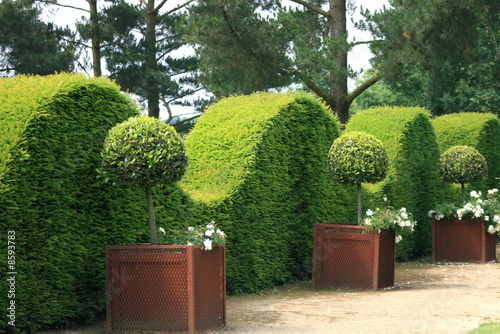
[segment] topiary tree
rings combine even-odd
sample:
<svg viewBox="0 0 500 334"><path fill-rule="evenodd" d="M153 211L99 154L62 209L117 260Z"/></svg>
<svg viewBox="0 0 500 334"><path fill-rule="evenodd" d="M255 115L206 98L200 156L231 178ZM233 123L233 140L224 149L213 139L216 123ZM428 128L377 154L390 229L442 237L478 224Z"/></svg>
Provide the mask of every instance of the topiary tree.
<svg viewBox="0 0 500 334"><path fill-rule="evenodd" d="M444 152L441 156L439 162L439 174L446 182L453 183L457 183L461 184L462 199L465 203L465 183L468 183L480 181L482 177L487 174L487 163L485 157L474 148L469 146L453 146Z"/></svg>
<svg viewBox="0 0 500 334"><path fill-rule="evenodd" d="M328 159L328 166L333 179L337 182L357 185L358 191L358 225L361 220L361 211L362 207L361 183L375 183L385 178L388 167L388 155L381 141L374 136L361 131L355 131L343 135L337 138L333 143L330 149Z"/></svg>
<svg viewBox="0 0 500 334"><path fill-rule="evenodd" d="M99 172L106 182L111 180L123 186L138 186L145 189L146 193L150 232L150 238L151 244L156 244L156 227L154 209L152 197L152 188L158 184L171 184L180 180L186 171L187 163L187 157L183 141L173 127L166 123L162 123L159 119L147 116L132 117L124 122L117 125L109 131L102 153L102 166Z"/></svg>

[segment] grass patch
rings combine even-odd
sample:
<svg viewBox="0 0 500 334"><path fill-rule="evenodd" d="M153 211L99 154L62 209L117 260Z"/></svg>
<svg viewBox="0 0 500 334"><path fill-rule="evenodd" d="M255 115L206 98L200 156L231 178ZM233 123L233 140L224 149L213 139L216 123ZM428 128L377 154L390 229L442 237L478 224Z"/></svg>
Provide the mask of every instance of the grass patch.
<svg viewBox="0 0 500 334"><path fill-rule="evenodd" d="M489 322L491 323L486 323L481 325L481 326L476 329L469 332L467 333L470 334L496 334L500 333L500 323L496 322Z"/></svg>

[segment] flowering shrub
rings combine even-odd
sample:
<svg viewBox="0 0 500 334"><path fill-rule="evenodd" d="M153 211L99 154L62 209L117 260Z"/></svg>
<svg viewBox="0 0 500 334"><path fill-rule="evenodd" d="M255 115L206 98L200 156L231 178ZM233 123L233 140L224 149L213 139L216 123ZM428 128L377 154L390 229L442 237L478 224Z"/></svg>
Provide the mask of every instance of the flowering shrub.
<svg viewBox="0 0 500 334"><path fill-rule="evenodd" d="M453 204L442 204L429 212L429 216L439 220L445 218L452 219L457 218L459 219L484 218L487 231L492 234L500 232L500 195L499 190L495 188L488 191L486 198L485 199L480 191L471 191L469 201L465 203L461 208Z"/></svg>
<svg viewBox="0 0 500 334"><path fill-rule="evenodd" d="M377 208L374 210L370 209L366 211L366 215L362 221L362 226L368 226L379 232L384 229L394 229L396 234L396 243L400 242L403 238L403 236L413 232L417 222L414 220L412 214L406 211L406 208L403 207L397 211L388 205L386 208Z"/></svg>
<svg viewBox="0 0 500 334"><path fill-rule="evenodd" d="M189 226L186 230L174 231L171 235L167 235L165 230L160 226L158 233L158 239L160 244L179 245L202 245L202 249L211 250L214 244L217 244L221 246L225 245L225 233L219 229L218 230L215 223L213 220L211 223L195 227Z"/></svg>

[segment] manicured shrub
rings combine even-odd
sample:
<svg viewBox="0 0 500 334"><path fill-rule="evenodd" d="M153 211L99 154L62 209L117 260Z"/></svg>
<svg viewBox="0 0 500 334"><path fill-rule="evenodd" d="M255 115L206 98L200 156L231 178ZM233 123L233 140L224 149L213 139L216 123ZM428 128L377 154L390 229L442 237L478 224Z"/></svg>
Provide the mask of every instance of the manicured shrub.
<svg viewBox="0 0 500 334"><path fill-rule="evenodd" d="M453 146L468 146L473 147L479 151L485 158L488 166L488 175L480 181L471 183L465 186L466 192L469 190L486 191L499 186L498 179L500 176L500 123L497 116L493 114L487 113L466 112L443 115L432 120L441 154ZM443 183L442 187L444 190L441 196L440 202L447 201L451 202L460 200L460 188Z"/></svg>
<svg viewBox="0 0 500 334"><path fill-rule="evenodd" d="M431 223L428 212L435 204L438 193L438 186L441 181L438 175L438 164L440 153L437 145L436 138L430 119L430 113L422 108L380 107L360 112L354 115L346 126L345 132L362 131L373 135L382 141L387 151L389 159L389 168L387 177L382 181L373 185L362 185L367 197L370 195L378 198L387 197L389 204L394 207L405 207L407 211L412 213L417 223L414 233L397 244L397 258L405 260L413 256L430 255L431 251Z"/></svg>
<svg viewBox="0 0 500 334"><path fill-rule="evenodd" d="M187 163L187 158L183 142L174 128L158 119L146 116L132 118L113 127L110 131L104 143L102 166L100 171L105 180L112 179L117 183L126 186L138 186L145 189L147 201L150 230L150 240L152 244L156 244L156 225L152 189L156 184L171 184L180 180L186 171Z"/></svg>
<svg viewBox="0 0 500 334"><path fill-rule="evenodd" d="M362 213L361 200L362 195L361 188L361 183L375 183L385 178L387 173L388 165L388 160L387 153L381 141L374 136L363 132L359 132L355 131L342 135L334 141L329 151L328 162L329 171L336 182L356 185L358 189L358 217L357 222L360 223Z"/></svg>
<svg viewBox="0 0 500 334"><path fill-rule="evenodd" d="M15 270L8 270L5 251L1 255L3 272L16 271L16 330L28 332L50 325L65 323L71 320L90 321L105 309L104 247L110 244L142 241L147 232L145 212L138 199L141 194L135 190L114 189L111 185L104 185L97 178L96 168L100 162L100 153L104 139L112 126L138 113L137 109L115 84L104 78L87 78L79 75L62 74L53 76L5 78L0 79L0 176L2 184L0 195L0 225L2 231L15 231L16 261ZM7 282L2 279L0 307L7 310ZM13 328L6 323L7 317L1 317L0 329Z"/></svg>
<svg viewBox="0 0 500 334"><path fill-rule="evenodd" d="M444 152L441 156L439 162L439 175L447 182L460 184L462 191L462 201L465 201L465 193L464 184L479 181L487 174L488 169L486 160L475 148L467 146L453 146Z"/></svg>
<svg viewBox="0 0 500 334"><path fill-rule="evenodd" d="M199 217L206 221L214 220L227 235L227 284L229 292L236 293L255 291L283 282L296 276L307 277L311 270L313 224L345 220L350 216L354 216L355 208L344 205L348 201L355 202L354 188L335 184L328 173L327 164L328 151L333 141L339 135L338 124L328 109L315 98L303 93L275 94L262 93L253 95L227 98L210 107L197 123L186 139L186 147L191 164L180 185L198 204Z"/></svg>

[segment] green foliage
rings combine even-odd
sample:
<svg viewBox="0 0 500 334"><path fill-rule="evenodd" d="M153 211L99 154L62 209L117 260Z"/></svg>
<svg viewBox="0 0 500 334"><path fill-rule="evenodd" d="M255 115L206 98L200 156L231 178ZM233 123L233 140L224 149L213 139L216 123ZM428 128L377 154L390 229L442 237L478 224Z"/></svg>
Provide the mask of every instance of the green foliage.
<svg viewBox="0 0 500 334"><path fill-rule="evenodd" d="M441 154L453 146L470 146L475 148L485 157L488 168L488 175L481 182L474 182L465 188L470 190L474 189L484 191L499 187L498 177L500 177L500 123L496 115L489 113L455 113L436 117L432 122L434 128ZM448 201L458 200L458 191L453 191L453 187L447 186L448 190L453 193L457 193L457 199L449 198Z"/></svg>
<svg viewBox="0 0 500 334"><path fill-rule="evenodd" d="M0 20L2 24L2 32L0 36L0 49L3 53L0 57L0 69L3 73L47 75L63 71L72 71L76 57L75 51L67 42L73 37L69 28L61 28L52 23L47 23L42 20L41 10L36 6L35 1L19 1L5 0L0 2Z"/></svg>
<svg viewBox="0 0 500 334"><path fill-rule="evenodd" d="M140 185L140 187L153 186L160 183L165 184L171 184L180 180L186 171L187 165L187 157L183 143L179 135L171 125L162 122L158 119L147 116L132 117L124 122L117 125L111 129L104 143L102 167L101 173L106 179L111 178L117 183L126 186Z"/></svg>
<svg viewBox="0 0 500 334"><path fill-rule="evenodd" d="M186 147L190 160L190 167L180 185L197 201L200 218L214 220L227 235L227 281L228 291L236 293L255 291L292 278L292 274L305 278L311 270L313 224L346 220L355 214L355 207L349 207L346 202L355 202L354 189L335 184L328 174L327 163L328 150L335 138L339 136L338 124L323 104L311 96L303 93L275 94L261 93L253 95L227 98L212 106L201 117L187 138Z"/></svg>
<svg viewBox="0 0 500 334"><path fill-rule="evenodd" d="M115 84L104 78L89 79L83 76L63 74L45 77L21 77L0 79L1 120L0 125L0 175L4 186L0 196L0 227L2 231L16 231L16 329L28 332L50 325L64 323L72 319L91 322L96 314L102 314L105 308L104 247L111 244L141 242L146 234L145 213L138 191L114 188L97 180L96 168L99 164L103 140L112 126L136 114L137 109ZM6 268L6 252L1 254L3 272L13 271ZM0 294L7 296L6 280L2 280ZM0 298L0 308L6 309L7 298ZM0 329L5 329L7 317L0 318Z"/></svg>
<svg viewBox="0 0 500 334"><path fill-rule="evenodd" d="M112 2L100 10L99 17L99 36L101 44L101 54L104 60L111 79L115 80L122 88L135 94L143 101L147 102L148 114L153 117L159 117L160 107L160 102L164 103L163 107L167 109L173 104L194 105L198 107L201 102L186 98L201 88L196 78L198 63L197 57L187 52L179 52L186 44L183 34L177 29L182 17L180 9L188 5L188 0L178 4L179 9L169 8L170 2L149 1L134 3L128 1L121 0ZM77 26L82 37L88 41L92 40L90 22L87 21Z"/></svg>
<svg viewBox="0 0 500 334"><path fill-rule="evenodd" d="M495 334L499 332L500 332L500 323L498 322L491 322L489 323L485 323L481 325L477 328L467 333L468 334Z"/></svg>
<svg viewBox="0 0 500 334"><path fill-rule="evenodd" d="M381 141L374 136L366 133L354 131L343 135L334 141L329 151L328 160L329 171L336 182L353 184L368 183L375 183L385 178L388 167L388 160L387 153Z"/></svg>
<svg viewBox="0 0 500 334"><path fill-rule="evenodd" d="M397 249L397 256L401 259L407 259L414 256L431 254L431 221L427 213L435 204L438 194L439 177L437 172L440 153L436 141L436 137L430 121L430 113L422 108L379 107L356 113L347 124L345 132L362 131L376 136L384 145L387 151L389 159L389 168L387 177L382 181L374 185L363 185L367 194L381 198L386 196L393 207L404 207L413 214L414 218L418 223L413 234L399 243ZM367 207L377 207L368 202Z"/></svg>
<svg viewBox="0 0 500 334"><path fill-rule="evenodd" d="M500 69L496 43L500 35L500 6L497 1L487 0L429 0L427 1L391 1L392 8L374 13L365 12L365 16L369 22L364 28L371 30L377 41L371 44L371 50L376 55L373 60L374 67L384 75L384 81L396 95L403 95L427 108L436 116L460 111L500 112L500 87L496 79Z"/></svg>
<svg viewBox="0 0 500 334"><path fill-rule="evenodd" d="M475 148L467 146L453 146L444 152L441 156L439 162L439 174L446 182L463 184L478 181L486 175L488 169L486 160Z"/></svg>

